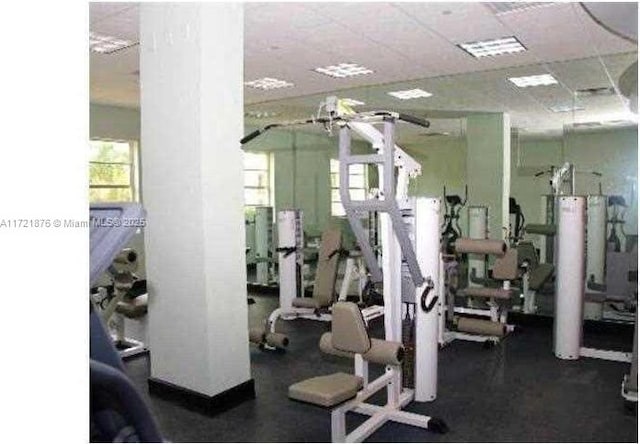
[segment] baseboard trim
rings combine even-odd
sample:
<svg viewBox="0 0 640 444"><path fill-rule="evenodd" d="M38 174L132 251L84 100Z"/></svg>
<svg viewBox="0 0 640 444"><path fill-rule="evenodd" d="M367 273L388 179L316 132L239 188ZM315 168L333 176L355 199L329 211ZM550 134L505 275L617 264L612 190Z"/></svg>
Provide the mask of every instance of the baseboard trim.
<svg viewBox="0 0 640 444"><path fill-rule="evenodd" d="M149 393L160 398L177 403L190 410L195 410L210 416L213 416L236 406L248 400L255 399L255 389L254 380L250 379L238 385L216 395L210 396L155 378L149 378L148 383Z"/></svg>

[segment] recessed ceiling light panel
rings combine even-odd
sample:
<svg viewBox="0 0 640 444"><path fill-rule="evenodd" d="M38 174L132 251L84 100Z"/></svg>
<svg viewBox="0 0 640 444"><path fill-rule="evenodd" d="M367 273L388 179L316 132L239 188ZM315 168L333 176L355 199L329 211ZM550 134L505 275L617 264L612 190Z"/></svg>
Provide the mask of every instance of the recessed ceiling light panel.
<svg viewBox="0 0 640 444"><path fill-rule="evenodd" d="M551 85L558 84L558 82L552 75L548 74L540 74L542 75L537 75L518 77L511 77L507 79L518 87L522 88L536 86L546 86Z"/></svg>
<svg viewBox="0 0 640 444"><path fill-rule="evenodd" d="M294 85L293 83L278 79L274 78L265 77L260 79L244 82L245 86L257 89L267 90L280 89L280 88L293 87Z"/></svg>
<svg viewBox="0 0 640 444"><path fill-rule="evenodd" d="M509 13L521 11L529 9L536 8L553 5L556 3L552 2L488 2L484 4L491 9L496 15L508 14Z"/></svg>
<svg viewBox="0 0 640 444"><path fill-rule="evenodd" d="M388 94L399 99L403 100L407 100L411 99L431 97L433 94L430 93L421 89L410 89L412 90L407 90L391 92L388 92Z"/></svg>
<svg viewBox="0 0 640 444"><path fill-rule="evenodd" d="M134 42L110 36L98 34L90 31L90 46L89 44L90 51L103 54L108 54L134 45Z"/></svg>
<svg viewBox="0 0 640 444"><path fill-rule="evenodd" d="M348 98L340 99L340 101L344 104L348 106L358 106L365 105L365 103L361 101L354 99Z"/></svg>
<svg viewBox="0 0 640 444"><path fill-rule="evenodd" d="M503 37L505 38L473 42L464 43L457 45L462 49L471 55L477 58L507 54L511 54L526 51L526 49L516 37Z"/></svg>
<svg viewBox="0 0 640 444"><path fill-rule="evenodd" d="M581 111L585 109L583 106L579 105L563 104L558 105L550 106L549 108L552 112L557 113L572 112L577 111Z"/></svg>
<svg viewBox="0 0 640 444"><path fill-rule="evenodd" d="M332 65L324 67L315 68L314 71L331 77L338 78L345 78L374 73L372 72L374 71L363 66L358 65L354 63L341 63L337 65Z"/></svg>

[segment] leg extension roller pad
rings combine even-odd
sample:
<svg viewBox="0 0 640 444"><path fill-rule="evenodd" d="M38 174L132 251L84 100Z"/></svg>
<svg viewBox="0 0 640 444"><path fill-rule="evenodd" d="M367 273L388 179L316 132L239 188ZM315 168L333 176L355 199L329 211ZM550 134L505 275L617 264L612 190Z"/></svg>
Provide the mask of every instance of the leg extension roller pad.
<svg viewBox="0 0 640 444"><path fill-rule="evenodd" d="M459 317L457 320L457 330L464 332L493 336L502 337L506 334L506 325L498 322L473 318Z"/></svg>
<svg viewBox="0 0 640 444"><path fill-rule="evenodd" d="M250 342L257 344L261 344L265 342L265 330L262 328L251 328L249 331L249 338Z"/></svg>
<svg viewBox="0 0 640 444"><path fill-rule="evenodd" d="M279 333L266 333L265 340L266 344L272 347L283 349L287 347L289 343L289 339L286 335Z"/></svg>

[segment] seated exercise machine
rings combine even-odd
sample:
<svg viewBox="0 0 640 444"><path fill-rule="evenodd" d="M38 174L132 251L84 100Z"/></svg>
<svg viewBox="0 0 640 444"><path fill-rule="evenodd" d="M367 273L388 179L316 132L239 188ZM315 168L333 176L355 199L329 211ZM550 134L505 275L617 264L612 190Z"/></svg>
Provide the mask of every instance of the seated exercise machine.
<svg viewBox="0 0 640 444"><path fill-rule="evenodd" d="M441 294L447 294L446 306L442 311L440 319L439 344L443 346L455 340L464 340L494 344L498 342L515 328L507 323L508 304L513 295L510 283L519 276L516 249L507 248L506 242L499 240L459 238L454 245L455 252L459 255L493 255L495 259L491 279L483 279L485 286L470 285L466 288L460 289L456 288L451 278L451 269L447 277L444 267L442 271L446 277L442 283ZM465 298L466 304L456 306L456 297ZM500 286L489 286L499 284Z"/></svg>
<svg viewBox="0 0 640 444"><path fill-rule="evenodd" d="M411 116L385 111L354 113L333 97L322 104L329 116L289 124L323 123L328 129L339 126L340 190L341 200L373 282L383 285L385 340L376 347L366 333L364 318L355 304L340 301L333 305L332 334L322 336L320 348L355 357L355 376L337 374L292 385L289 394L295 399L332 408L332 441L337 442L361 442L389 420L444 433L448 429L441 420L401 410L412 401L424 402L436 399L437 385L439 258L440 250L439 227L440 199L408 198L407 193L408 180L422 173L419 165L394 144L394 130L398 120L427 127L429 122ZM415 309L406 311L406 316L413 317L415 328L415 344L413 348L411 388L403 384L402 349L398 344L402 339L403 271L413 284L414 291L410 303ZM350 164L373 164L378 166L380 189L370 198L360 201L351 200L348 169ZM381 220L382 267L378 262L361 219L361 214L377 210ZM371 142L375 154L356 155L351 152L352 131ZM350 433L345 430L345 414L348 410L371 417ZM372 381L368 380L368 361L388 363L383 375ZM383 407L365 402L371 395L386 388L387 402ZM265 131L266 127L243 138L244 143ZM383 359L377 355L381 347L390 354ZM374 125L382 125L381 131Z"/></svg>
<svg viewBox="0 0 640 444"><path fill-rule="evenodd" d="M289 340L287 336L276 332L276 321L281 318L287 320L301 318L323 321L331 321L331 315L329 310L335 301L335 289L342 242L342 235L340 229L333 227L325 230L321 239L312 297L304 297L304 289L302 283L302 245L301 214L300 210L283 210L278 213L279 246L277 250L280 258L279 265L280 280L279 295L280 307L273 311L265 323L264 328L254 328L250 330L250 341L266 349L283 349L288 346Z"/></svg>
<svg viewBox="0 0 640 444"><path fill-rule="evenodd" d="M134 320L144 323L147 312L148 296L146 290L146 281L140 281L134 273L138 266L138 256L134 249L124 248L115 258L106 271L111 279L113 292L110 294L108 289L104 287L98 287L97 296L100 305L103 309L102 315L105 323L114 331L113 338L116 347L123 358L135 356L149 351L143 341L130 338L125 336L125 319Z"/></svg>
<svg viewBox="0 0 640 444"><path fill-rule="evenodd" d="M126 374L122 361L105 326L104 320L90 299L90 442L163 442L163 438L153 417L141 394ZM103 273L109 268L118 254L131 238L136 230L125 226L105 226L91 223L90 236L90 284L95 284ZM90 211L90 219L103 218L139 218L144 216L144 212L139 204L92 204Z"/></svg>
<svg viewBox="0 0 640 444"><path fill-rule="evenodd" d="M518 265L521 271L520 279L521 281L521 296L522 302L519 308L522 313L529 314L537 313L536 295L551 278L554 272L555 268L552 264L539 262L539 258L535 248L532 242L523 240L516 245Z"/></svg>

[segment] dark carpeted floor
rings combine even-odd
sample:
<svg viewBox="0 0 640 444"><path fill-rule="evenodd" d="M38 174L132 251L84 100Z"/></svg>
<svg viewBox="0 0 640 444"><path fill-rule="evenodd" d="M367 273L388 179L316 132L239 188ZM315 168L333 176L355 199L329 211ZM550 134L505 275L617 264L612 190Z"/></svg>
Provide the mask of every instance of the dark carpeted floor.
<svg viewBox="0 0 640 444"><path fill-rule="evenodd" d="M439 352L439 383L437 400L431 403L409 405L409 410L441 418L449 425L450 433L439 435L420 429L393 423L386 424L367 440L373 442L517 442L529 441L552 442L638 442L637 415L625 409L620 390L622 378L629 368L628 364L588 359L565 361L555 358L552 351L552 329L549 321L527 324L494 348L486 349L479 343L455 342ZM352 361L323 355L316 346L320 335L329 328L329 324L304 320L279 323L279 330L289 334L291 342L288 352L281 354L261 351L251 346L252 375L255 380L257 397L212 418L155 397L149 397L146 380L149 375L149 357L133 358L126 363L128 370L149 401L166 439L172 442L330 442L330 414L328 410L291 401L287 397L287 386L300 380L337 371L352 372ZM620 335L614 328L585 333L585 345L596 346L603 344L620 349L630 348L632 330L625 328ZM253 295L257 303L249 306L250 325L258 325L277 304L277 296ZM365 418L351 413L347 420L349 430ZM372 337L382 337L381 321L372 326Z"/></svg>

